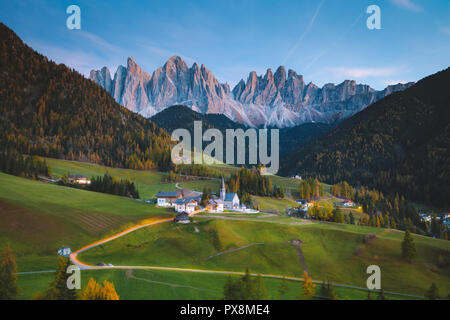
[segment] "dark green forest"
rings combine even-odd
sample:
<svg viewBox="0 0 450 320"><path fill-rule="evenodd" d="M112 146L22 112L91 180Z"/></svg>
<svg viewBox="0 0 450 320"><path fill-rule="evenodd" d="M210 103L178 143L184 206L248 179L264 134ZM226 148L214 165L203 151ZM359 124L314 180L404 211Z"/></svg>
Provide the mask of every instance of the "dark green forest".
<svg viewBox="0 0 450 320"><path fill-rule="evenodd" d="M0 171L8 174L35 179L41 176L47 177L51 175L51 168L47 166L46 160L42 160L35 156L31 157L25 157L17 152L8 152L6 153L0 153Z"/></svg>
<svg viewBox="0 0 450 320"><path fill-rule="evenodd" d="M62 64L58 65L24 44L12 30L0 22L0 150L16 150L22 154L35 155L72 160L86 161L116 167L125 167L135 169L168 168L170 160L170 137L165 131L159 128L152 122L130 111L116 103L112 97L98 85Z"/></svg>
<svg viewBox="0 0 450 320"><path fill-rule="evenodd" d="M423 79L413 86L402 92L396 92L382 99L345 121L325 135L285 155L281 161L281 173L285 175L296 173L306 177L314 177L331 184L345 180L354 186L367 186L391 195L400 194L412 200L418 200L442 208L450 206L450 127L450 68Z"/></svg>

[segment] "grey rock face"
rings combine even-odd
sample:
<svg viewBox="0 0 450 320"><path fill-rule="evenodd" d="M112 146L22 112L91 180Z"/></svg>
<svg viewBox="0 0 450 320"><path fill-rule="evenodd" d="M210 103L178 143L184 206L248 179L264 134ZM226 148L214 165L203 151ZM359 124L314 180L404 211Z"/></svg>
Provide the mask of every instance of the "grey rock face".
<svg viewBox="0 0 450 320"><path fill-rule="evenodd" d="M204 65L199 66L195 62L190 69L180 57L174 55L163 66L154 71L151 76L140 68L132 58L128 58L127 67L119 66L112 81L109 70L105 67L100 70L91 70L90 78L108 91L116 101L131 110L144 116L149 117L173 104L183 104L200 113L221 113L233 120L251 126L265 126L288 127L307 122L323 122L327 123L346 118L363 109L374 102L393 92L406 89L414 83L392 85L381 91L376 91L368 86L347 80L337 85L329 83L320 88L311 82L306 85L302 76L291 70L286 71L283 66L279 67L274 74L269 68L263 76L258 76L255 71L250 72L246 82L242 79L231 91L228 84L221 84Z"/></svg>

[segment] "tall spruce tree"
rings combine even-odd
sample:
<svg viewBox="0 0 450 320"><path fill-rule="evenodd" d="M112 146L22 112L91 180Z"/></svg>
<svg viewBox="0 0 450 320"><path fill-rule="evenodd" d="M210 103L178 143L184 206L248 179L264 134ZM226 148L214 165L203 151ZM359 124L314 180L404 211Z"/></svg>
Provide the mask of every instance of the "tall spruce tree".
<svg viewBox="0 0 450 320"><path fill-rule="evenodd" d="M17 265L12 251L10 247L9 243L7 243L3 254L0 261L0 300L13 300L18 298L19 290L17 284Z"/></svg>
<svg viewBox="0 0 450 320"><path fill-rule="evenodd" d="M438 289L435 283L432 283L430 287L426 293L425 295L428 299L432 300L436 300L439 299Z"/></svg>
<svg viewBox="0 0 450 320"><path fill-rule="evenodd" d="M407 262L411 263L412 261L416 256L416 249L415 244L409 230L406 230L405 234L404 235L404 239L402 243L402 256Z"/></svg>
<svg viewBox="0 0 450 320"><path fill-rule="evenodd" d="M67 270L70 265L70 260L59 257L58 268L57 268L55 280L52 282L47 290L43 295L39 295L39 299L52 300L75 300L78 298L76 290L72 290L67 287L67 279L72 275L68 273L67 274Z"/></svg>

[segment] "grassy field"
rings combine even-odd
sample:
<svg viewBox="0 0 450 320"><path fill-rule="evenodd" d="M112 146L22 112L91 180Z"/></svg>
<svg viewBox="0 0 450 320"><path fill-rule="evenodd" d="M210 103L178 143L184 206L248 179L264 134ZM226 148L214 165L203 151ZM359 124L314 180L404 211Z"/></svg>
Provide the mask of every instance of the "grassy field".
<svg viewBox="0 0 450 320"><path fill-rule="evenodd" d="M137 170L113 168L89 163L63 160L49 158L45 158L46 162L51 167L53 176L62 176L65 174L81 174L89 177L98 176L102 176L107 172L112 175L121 179L130 179L136 184L141 198L147 199L154 198L159 191L171 191L175 190L175 183L164 183L164 179L167 177L167 173L159 172L155 170ZM186 188L199 191L202 191L205 186L209 187L213 190L219 190L221 181L217 179L213 180L207 179L180 183L180 187ZM227 165L215 165L214 168L224 169ZM233 172L235 169L230 169L226 172Z"/></svg>
<svg viewBox="0 0 450 320"><path fill-rule="evenodd" d="M437 284L443 297L450 293L450 266L438 264L439 257L450 260L450 242L414 235L418 253L417 259L410 265L401 259L401 242L404 234L399 231L321 222L310 222L284 215L286 207L298 206L293 200L253 197L263 211L277 210L281 215L224 215L219 219L198 216L191 225L162 224L142 229L81 254L80 260L94 264L102 262L118 265L147 265L180 267L243 272L248 266L251 272L292 276L301 276L304 270L297 251L290 241L297 239L302 241L301 249L308 269L314 279L365 287L367 265L378 264L382 271L382 286L386 290L423 295L433 281ZM173 216L175 212L128 198L70 188L16 177L0 173L0 249L8 242L12 245L20 271L55 270L57 262L57 248L67 245L74 250L142 221ZM221 299L226 276L181 272L136 270L130 273L124 270L83 271L84 284L91 276L99 280L108 279L113 281L122 299ZM139 171L107 168L85 163L46 159L56 176L66 173L93 175L102 175L107 171L120 178L129 178L135 181L143 198L153 197L159 191L175 191L175 183L162 184L165 174L154 171ZM19 281L23 298L30 298L35 292L45 289L54 277L52 273L37 274L20 274ZM205 185L218 191L220 180L202 180L180 183L181 187L201 191ZM301 283L287 281L288 291L284 299L302 299ZM340 298L363 299L368 294L361 290L337 288ZM272 176L273 181L292 191L297 188L298 180ZM265 279L270 298L277 298L281 280ZM363 243L364 234L377 233L377 238L369 243ZM319 201L335 201L327 195Z"/></svg>
<svg viewBox="0 0 450 320"><path fill-rule="evenodd" d="M82 289L92 276L98 283L107 280L113 282L121 300L143 300L147 299L170 300L207 300L223 298L223 288L229 276L214 274L206 274L153 270L97 270L93 271L81 271ZM301 282L285 280L286 293L280 295L280 289L284 280L265 278L264 282L269 299L280 299L291 300L304 299L302 286ZM54 273L47 273L43 274L28 274L19 276L20 295L22 299L31 299L37 291L44 291L54 278ZM366 291L343 288L334 288L338 296L341 300L352 299L364 299L368 296ZM388 299L399 299L399 296L387 295ZM233 280L239 276L232 276ZM319 284L315 289L319 290Z"/></svg>
<svg viewBox="0 0 450 320"><path fill-rule="evenodd" d="M90 163L83 162L62 160L49 158L44 158L52 170L52 174L56 176L62 176L65 174L80 174L88 176L89 178L95 176L102 176L107 172L112 175L122 179L130 179L139 185L156 184L163 182L166 175L168 174L159 172L155 170L136 170L126 169L107 167Z"/></svg>
<svg viewBox="0 0 450 320"><path fill-rule="evenodd" d="M278 212L278 214L283 215L285 214L287 208L290 207L297 207L298 205L296 202L289 199L281 199L262 197L256 196L252 196L253 203L257 205L259 207L261 212L267 211L271 213L274 212L272 213Z"/></svg>
<svg viewBox="0 0 450 320"><path fill-rule="evenodd" d="M252 272L290 276L301 276L304 271L296 251L290 241L295 238L303 241L302 249L308 270L314 279L365 287L367 277L366 268L373 263L379 265L382 271L382 285L385 290L414 294L423 295L433 281L437 284L446 296L450 287L450 268L437 266L438 256L449 256L450 244L445 241L415 236L418 253L418 259L410 265L401 259L401 248L402 232L374 228L322 223L297 225L287 225L272 223L262 224L257 222L198 218L194 224L181 226L170 223L147 228L88 251L80 256L81 260L94 264L101 262L111 263L115 265L140 265L167 266L216 270L242 271L249 267ZM369 233L377 233L377 239L367 244L363 244L363 236ZM241 250L229 251L250 244L254 244ZM358 247L361 253L356 254Z"/></svg>
<svg viewBox="0 0 450 320"><path fill-rule="evenodd" d="M78 248L125 227L136 223L141 220L174 215L167 209L161 209L132 199L94 192L87 191L34 181L0 173L0 244L1 248L8 240L16 253L20 271L27 271L40 270L51 267L56 258L56 252L59 247L68 245L73 249Z"/></svg>

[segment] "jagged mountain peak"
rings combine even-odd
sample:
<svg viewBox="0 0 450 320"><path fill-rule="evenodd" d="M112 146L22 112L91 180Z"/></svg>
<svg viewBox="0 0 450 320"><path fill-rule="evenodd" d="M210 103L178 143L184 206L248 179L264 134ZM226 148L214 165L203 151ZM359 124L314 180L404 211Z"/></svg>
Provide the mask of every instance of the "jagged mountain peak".
<svg viewBox="0 0 450 320"><path fill-rule="evenodd" d="M389 86L382 91L376 91L366 85L357 84L355 80L346 80L339 84L327 84L320 88L311 82L305 84L303 76L291 69L286 72L285 66L279 66L274 73L269 67L263 75L258 75L256 71L249 72L247 80L241 79L231 90L228 84L221 84L206 66L195 62L190 68L180 56L174 55L161 67L155 70L151 76L140 68L131 56L127 61L127 67L119 66L112 81L108 68L91 71L90 78L106 89L118 102L133 111L149 117L174 104L183 104L195 111L203 113L221 113L233 120L251 126L272 126L281 127L292 126L308 122L331 122L348 117L388 94L407 88L410 84Z"/></svg>

